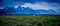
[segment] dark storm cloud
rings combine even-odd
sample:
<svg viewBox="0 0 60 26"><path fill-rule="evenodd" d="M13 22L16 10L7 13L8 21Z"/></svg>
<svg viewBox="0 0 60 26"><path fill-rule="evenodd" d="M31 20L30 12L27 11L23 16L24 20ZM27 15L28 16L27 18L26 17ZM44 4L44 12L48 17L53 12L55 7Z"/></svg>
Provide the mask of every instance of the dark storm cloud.
<svg viewBox="0 0 60 26"><path fill-rule="evenodd" d="M31 3L33 3L37 1L35 0L13 0L16 1L20 1L26 3L26 2Z"/></svg>
<svg viewBox="0 0 60 26"><path fill-rule="evenodd" d="M31 3L40 2L44 2L55 3L60 3L60 0L13 0L16 1L27 2Z"/></svg>
<svg viewBox="0 0 60 26"><path fill-rule="evenodd" d="M45 2L52 3L56 3L60 4L60 0L0 0L0 6L5 6L12 5L13 6L14 5L26 3L30 3L34 4L36 2Z"/></svg>
<svg viewBox="0 0 60 26"><path fill-rule="evenodd" d="M2 5L2 1L4 0L0 0L0 8Z"/></svg>
<svg viewBox="0 0 60 26"><path fill-rule="evenodd" d="M41 0L43 1L51 3L60 3L60 0ZM38 1L39 1L40 0L38 0Z"/></svg>

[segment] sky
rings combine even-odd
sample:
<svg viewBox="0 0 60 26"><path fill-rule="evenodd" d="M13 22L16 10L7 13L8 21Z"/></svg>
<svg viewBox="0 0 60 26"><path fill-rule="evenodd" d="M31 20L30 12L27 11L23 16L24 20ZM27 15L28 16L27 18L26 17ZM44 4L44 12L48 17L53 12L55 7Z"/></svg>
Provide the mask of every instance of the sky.
<svg viewBox="0 0 60 26"><path fill-rule="evenodd" d="M18 8L20 6L26 8L28 7L33 10L42 10L40 9L47 10L53 10L60 14L60 0L0 0L0 9L2 9L7 6L10 6L8 7L12 6L16 8Z"/></svg>

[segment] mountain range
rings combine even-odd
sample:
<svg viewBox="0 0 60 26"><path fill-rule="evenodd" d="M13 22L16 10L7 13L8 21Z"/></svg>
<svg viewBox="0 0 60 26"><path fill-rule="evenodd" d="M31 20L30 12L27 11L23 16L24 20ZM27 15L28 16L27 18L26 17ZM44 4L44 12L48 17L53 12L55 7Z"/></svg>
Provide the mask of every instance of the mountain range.
<svg viewBox="0 0 60 26"><path fill-rule="evenodd" d="M21 7L19 6L18 8L10 7L6 7L3 9L6 13L7 14L56 14L56 11L52 10L53 9L49 10L46 10L42 9L38 10L34 10L28 7L27 8Z"/></svg>

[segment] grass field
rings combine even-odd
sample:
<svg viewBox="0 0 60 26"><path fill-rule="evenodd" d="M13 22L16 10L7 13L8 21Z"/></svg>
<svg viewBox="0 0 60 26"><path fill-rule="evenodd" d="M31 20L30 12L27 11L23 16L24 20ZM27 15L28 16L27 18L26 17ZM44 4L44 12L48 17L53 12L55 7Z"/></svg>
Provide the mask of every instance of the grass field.
<svg viewBox="0 0 60 26"><path fill-rule="evenodd" d="M0 17L0 26L60 26L60 16L56 16L46 15L5 15L7 16L3 15L1 16Z"/></svg>

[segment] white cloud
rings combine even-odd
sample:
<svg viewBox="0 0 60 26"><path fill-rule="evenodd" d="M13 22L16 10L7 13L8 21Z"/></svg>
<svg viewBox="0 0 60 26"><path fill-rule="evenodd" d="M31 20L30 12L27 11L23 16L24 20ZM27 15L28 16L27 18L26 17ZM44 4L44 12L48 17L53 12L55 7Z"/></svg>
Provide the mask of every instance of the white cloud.
<svg viewBox="0 0 60 26"><path fill-rule="evenodd" d="M49 9L55 10L59 8L59 5L56 3L50 3L44 2L38 3L38 2L34 4L28 3L24 3L26 4L21 5L21 7L26 7L24 8L28 7L34 10L44 9L45 10L51 10Z"/></svg>
<svg viewBox="0 0 60 26"><path fill-rule="evenodd" d="M44 5L37 3L33 4L29 3L25 3L24 5L21 5L21 7L26 7L24 8L28 7L34 10L43 9L48 10L48 7Z"/></svg>
<svg viewBox="0 0 60 26"><path fill-rule="evenodd" d="M2 8L0 8L0 9L4 9Z"/></svg>
<svg viewBox="0 0 60 26"><path fill-rule="evenodd" d="M14 8L18 8L19 6L20 5L16 5L15 7L14 5Z"/></svg>

